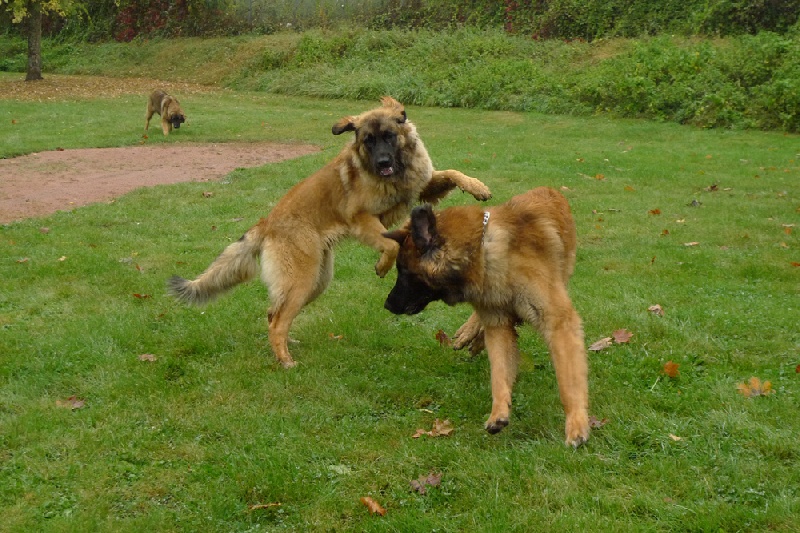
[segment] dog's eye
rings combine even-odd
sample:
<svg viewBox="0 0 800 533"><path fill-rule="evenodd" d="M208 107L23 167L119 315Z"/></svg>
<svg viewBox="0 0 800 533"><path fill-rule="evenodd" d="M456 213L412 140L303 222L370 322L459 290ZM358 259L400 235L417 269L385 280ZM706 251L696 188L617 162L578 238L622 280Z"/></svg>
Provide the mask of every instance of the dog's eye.
<svg viewBox="0 0 800 533"><path fill-rule="evenodd" d="M395 132L389 131L388 131L384 133L383 138L385 142L390 142L388 143L394 142L397 136Z"/></svg>
<svg viewBox="0 0 800 533"><path fill-rule="evenodd" d="M369 134L364 137L363 143L368 145L372 145L374 144L376 140L374 136L371 134Z"/></svg>

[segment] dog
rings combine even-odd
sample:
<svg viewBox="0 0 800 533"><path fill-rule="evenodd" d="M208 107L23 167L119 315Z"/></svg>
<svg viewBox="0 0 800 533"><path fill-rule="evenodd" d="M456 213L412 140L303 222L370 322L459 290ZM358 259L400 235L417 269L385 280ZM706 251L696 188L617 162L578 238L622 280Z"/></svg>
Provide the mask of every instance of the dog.
<svg viewBox="0 0 800 533"><path fill-rule="evenodd" d="M413 123L409 121L403 105L389 96L382 98L381 106L356 116L344 117L331 127L334 135L354 131L354 137L332 161L291 188L272 210L236 242L229 246L197 279L190 281L174 275L168 283L170 293L184 302L197 304L206 302L228 289L255 276L260 258L262 279L267 285L271 304L267 314L270 345L277 361L287 368L296 366L287 345L290 326L298 313L326 289L333 276L334 246L343 237L350 236L381 253L374 271L383 278L394 264L399 248L397 241L383 235L388 228L407 218L413 206L422 202L437 202L457 186L480 200L490 199L492 193L483 183L456 170L436 171Z"/></svg>
<svg viewBox="0 0 800 533"><path fill-rule="evenodd" d="M174 129L179 129L181 124L185 122L185 115L177 99L161 90L155 90L149 97L147 105L145 130L148 130L151 117L155 114L160 115L163 134L166 136Z"/></svg>
<svg viewBox="0 0 800 533"><path fill-rule="evenodd" d="M491 371L492 410L484 428L493 435L509 424L512 386L516 378L519 355L515 325L526 321L539 331L548 345L555 370L562 404L566 414L566 444L576 447L588 440L590 429L588 419L588 367L581 320L568 295L567 286L576 262L576 229L567 200L557 191L543 186L511 198L507 203L484 210L478 206L451 207L436 214L430 206L415 206L405 227L383 234L401 245L396 262L398 276L384 307L394 314L417 314L431 302L440 300L449 305L466 302L472 305L474 313L457 332L454 339L456 349L473 342L487 347Z"/></svg>

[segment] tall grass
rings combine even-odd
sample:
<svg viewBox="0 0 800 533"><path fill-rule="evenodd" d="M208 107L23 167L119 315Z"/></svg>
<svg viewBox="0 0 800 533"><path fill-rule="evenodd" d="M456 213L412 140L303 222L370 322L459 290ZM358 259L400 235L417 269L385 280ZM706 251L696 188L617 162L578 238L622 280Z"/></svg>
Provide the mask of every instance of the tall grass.
<svg viewBox="0 0 800 533"><path fill-rule="evenodd" d="M120 76L139 75L156 76L286 95L372 100L389 93L413 105L523 111L576 115L609 114L619 117L644 118L707 127L773 129L796 133L800 127L800 39L797 33L785 35L766 33L715 40L700 40L665 36L654 38L564 42L556 40L539 41L495 31L463 29L446 32L344 29L228 39L195 39L142 41L129 44L106 44L46 43L43 63L51 72L97 74ZM0 38L0 69L24 71L25 47L18 41Z"/></svg>
<svg viewBox="0 0 800 533"><path fill-rule="evenodd" d="M195 275L260 217L295 183L333 156L345 140L329 135L331 123L374 104L245 93L196 94L182 103L193 110L193 127L154 143L265 137L320 143L324 152L290 162L236 171L220 182L143 188L120 199L0 227L0 506L7 531L561 531L793 531L800 511L798 388L798 176L797 137L778 133L705 130L639 121L409 106L408 110L438 168L457 168L488 183L497 203L536 185L564 188L579 228L578 264L570 289L590 343L622 327L634 333L632 341L590 355L591 413L607 423L577 452L562 445L564 421L546 348L529 329L521 329L522 368L515 390L511 426L492 437L481 428L490 408L487 360L442 348L434 337L439 328L452 333L470 311L437 304L415 317L394 317L381 308L394 276L380 281L373 272L376 253L350 240L338 247L335 279L328 292L301 313L292 331L297 369L281 370L267 350L265 289L254 281L204 309L185 308L165 296L164 282L171 274ZM141 98L121 98L28 104L4 101L30 151L96 144L98 136L73 129L56 139L45 116L97 116L110 144L124 145L140 135ZM752 376L771 381L774 394L746 399L736 388ZM429 429L435 418L453 421L452 437L411 439L417 427ZM439 471L443 482L423 495L411 491L409 481ZM358 500L370 495L388 509L385 517L371 516ZM57 405L74 395L87 403L74 411ZM662 373L668 360L680 365L675 379ZM268 130L253 124L252 117L270 114ZM444 205L474 201L456 193ZM655 303L664 307L662 318L646 310Z"/></svg>

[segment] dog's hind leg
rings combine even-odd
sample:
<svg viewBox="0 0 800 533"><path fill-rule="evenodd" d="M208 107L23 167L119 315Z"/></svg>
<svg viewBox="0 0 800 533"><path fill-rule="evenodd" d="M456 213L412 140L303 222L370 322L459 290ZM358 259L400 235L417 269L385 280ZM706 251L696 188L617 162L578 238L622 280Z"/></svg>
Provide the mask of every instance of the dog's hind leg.
<svg viewBox="0 0 800 533"><path fill-rule="evenodd" d="M550 350L558 385L560 397L566 416L565 432L566 444L577 448L589 438L590 429L588 419L588 366L580 317L574 309L565 292L552 300L558 300L562 303L544 307L547 311L543 314L540 328Z"/></svg>
<svg viewBox="0 0 800 533"><path fill-rule="evenodd" d="M492 408L490 416L485 425L486 430L492 434L497 433L509 424L512 388L516 378L519 359L519 353L517 343L517 335L512 320L507 323L489 326L485 326L485 339L489 357L491 372Z"/></svg>

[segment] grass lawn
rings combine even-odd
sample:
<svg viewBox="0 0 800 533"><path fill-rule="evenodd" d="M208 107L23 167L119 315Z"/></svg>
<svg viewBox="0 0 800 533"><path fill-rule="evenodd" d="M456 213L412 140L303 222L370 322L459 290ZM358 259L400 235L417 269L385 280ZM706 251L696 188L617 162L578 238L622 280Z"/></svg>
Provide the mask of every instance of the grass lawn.
<svg viewBox="0 0 800 533"><path fill-rule="evenodd" d="M482 428L491 406L488 360L439 346L436 331L454 332L471 310L434 303L422 315L397 318L381 307L395 276L379 279L372 270L378 254L350 240L339 245L335 278L328 292L302 312L293 326L295 370L283 370L270 354L265 325L266 290L258 281L241 286L207 308L185 308L164 294L169 275L194 276L274 205L290 186L334 156L346 140L329 134L336 119L371 108L376 102L319 100L238 92L211 92L180 99L192 122L166 139L151 133L150 143L261 140L314 143L324 147L319 154L253 169L238 169L219 182L171 185L138 190L116 200L0 227L0 510L6 531L713 531L796 531L800 507L800 327L800 143L796 135L699 129L641 121L413 107L408 109L437 167L459 169L489 184L496 204L539 184L562 188L579 226L578 264L570 288L590 344L622 328L634 333L629 342L589 354L591 412L601 423L585 446L575 451L563 445L563 416L547 351L533 331L521 328L522 367L515 390L511 426L491 437ZM36 102L0 100L0 157L64 147L130 146L140 142L145 97L125 96ZM431 429L435 419L450 419L455 429L449 437L411 437L418 428ZM748 397L737 387L754 377L771 384L771 394ZM442 483L419 495L408 482L439 472ZM386 508L386 516L371 515L359 499L369 495ZM473 202L456 192L443 205ZM676 378L664 373L669 361L678 364ZM658 303L664 316L647 311Z"/></svg>

